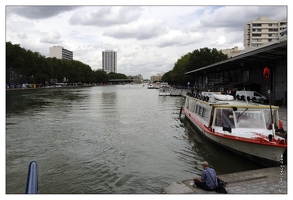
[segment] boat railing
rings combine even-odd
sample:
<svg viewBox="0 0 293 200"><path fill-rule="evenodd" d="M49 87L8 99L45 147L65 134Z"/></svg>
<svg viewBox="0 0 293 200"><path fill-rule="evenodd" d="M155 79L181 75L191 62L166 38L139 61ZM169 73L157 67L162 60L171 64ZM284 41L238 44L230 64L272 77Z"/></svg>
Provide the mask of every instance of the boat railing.
<svg viewBox="0 0 293 200"><path fill-rule="evenodd" d="M37 194L38 192L38 167L36 161L31 161L29 167L27 181L26 190L26 194Z"/></svg>

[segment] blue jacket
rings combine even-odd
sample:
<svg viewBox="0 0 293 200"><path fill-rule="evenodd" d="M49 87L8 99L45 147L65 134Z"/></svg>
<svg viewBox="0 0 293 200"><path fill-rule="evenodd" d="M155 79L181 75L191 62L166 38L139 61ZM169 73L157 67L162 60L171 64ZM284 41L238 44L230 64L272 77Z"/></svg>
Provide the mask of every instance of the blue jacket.
<svg viewBox="0 0 293 200"><path fill-rule="evenodd" d="M206 183L207 186L212 190L214 190L218 185L216 173L214 169L207 167L202 173L201 180Z"/></svg>

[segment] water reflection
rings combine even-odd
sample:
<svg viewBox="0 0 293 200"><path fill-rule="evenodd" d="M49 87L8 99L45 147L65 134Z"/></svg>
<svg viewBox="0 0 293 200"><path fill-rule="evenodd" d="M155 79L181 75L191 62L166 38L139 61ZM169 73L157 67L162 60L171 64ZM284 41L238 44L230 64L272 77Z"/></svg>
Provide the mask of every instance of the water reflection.
<svg viewBox="0 0 293 200"><path fill-rule="evenodd" d="M32 160L38 161L39 171L39 188L41 194L76 194L80 193L91 194L132 194L158 194L163 186L171 182L191 178L196 174L200 174L202 169L198 164L203 160L208 160L219 173L239 171L258 167L253 164L210 143L196 133L187 121L179 118L179 111L184 102L184 98L178 97L160 97L157 90L150 90L139 85L126 85L122 86L104 86L85 88L68 88L6 91L6 193L24 193L27 175L27 167Z"/></svg>
<svg viewBox="0 0 293 200"><path fill-rule="evenodd" d="M200 171L202 171L202 166L199 164L204 160L208 161L211 166L216 169L218 175L222 174L238 172L249 170L264 168L259 164L255 163L245 158L227 150L222 147L220 147L214 143L209 140L204 136L186 119L182 119L183 124L186 128L186 132L189 138L190 144L192 148L192 152L194 152L194 158L195 164Z"/></svg>

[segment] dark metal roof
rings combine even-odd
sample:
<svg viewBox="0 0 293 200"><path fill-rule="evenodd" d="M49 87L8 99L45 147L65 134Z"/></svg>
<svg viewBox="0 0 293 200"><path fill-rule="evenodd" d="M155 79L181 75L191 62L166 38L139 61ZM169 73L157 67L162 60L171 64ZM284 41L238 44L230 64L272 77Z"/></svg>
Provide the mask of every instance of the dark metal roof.
<svg viewBox="0 0 293 200"><path fill-rule="evenodd" d="M287 40L282 42L276 43L259 48L247 51L244 52L228 59L223 61L206 66L198 69L187 72L184 74L189 74L197 72L210 71L214 71L215 67L220 68L227 68L245 66L249 65L251 66L256 64L259 65L259 63L264 62L269 62L276 59L286 59L287 61Z"/></svg>

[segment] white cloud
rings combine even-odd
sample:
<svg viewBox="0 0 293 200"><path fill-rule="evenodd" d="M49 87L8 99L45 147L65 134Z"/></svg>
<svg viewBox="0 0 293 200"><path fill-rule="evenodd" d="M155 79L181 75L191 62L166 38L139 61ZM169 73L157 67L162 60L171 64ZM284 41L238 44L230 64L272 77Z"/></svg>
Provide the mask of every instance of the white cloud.
<svg viewBox="0 0 293 200"><path fill-rule="evenodd" d="M287 17L287 6L203 6L189 5L183 6L176 6L42 6L6 6L5 31L6 40L32 51L36 51L43 55L48 56L50 46L59 45L73 51L74 58L90 66L94 69L101 69L102 50L116 50L118 55L118 73L123 73L127 75L133 75L142 74L144 78L171 70L178 59L182 56L196 49L205 48L228 49L236 46L243 50L243 33L244 25L260 16L269 16L273 19L280 20Z"/></svg>
<svg viewBox="0 0 293 200"><path fill-rule="evenodd" d="M213 43L211 44L221 45L226 43L226 38L223 36L219 36L217 40L210 43Z"/></svg>
<svg viewBox="0 0 293 200"><path fill-rule="evenodd" d="M40 40L40 42L45 43L54 44L63 42L61 41L61 37L60 34L56 31L52 31L54 32L49 32L44 34Z"/></svg>

